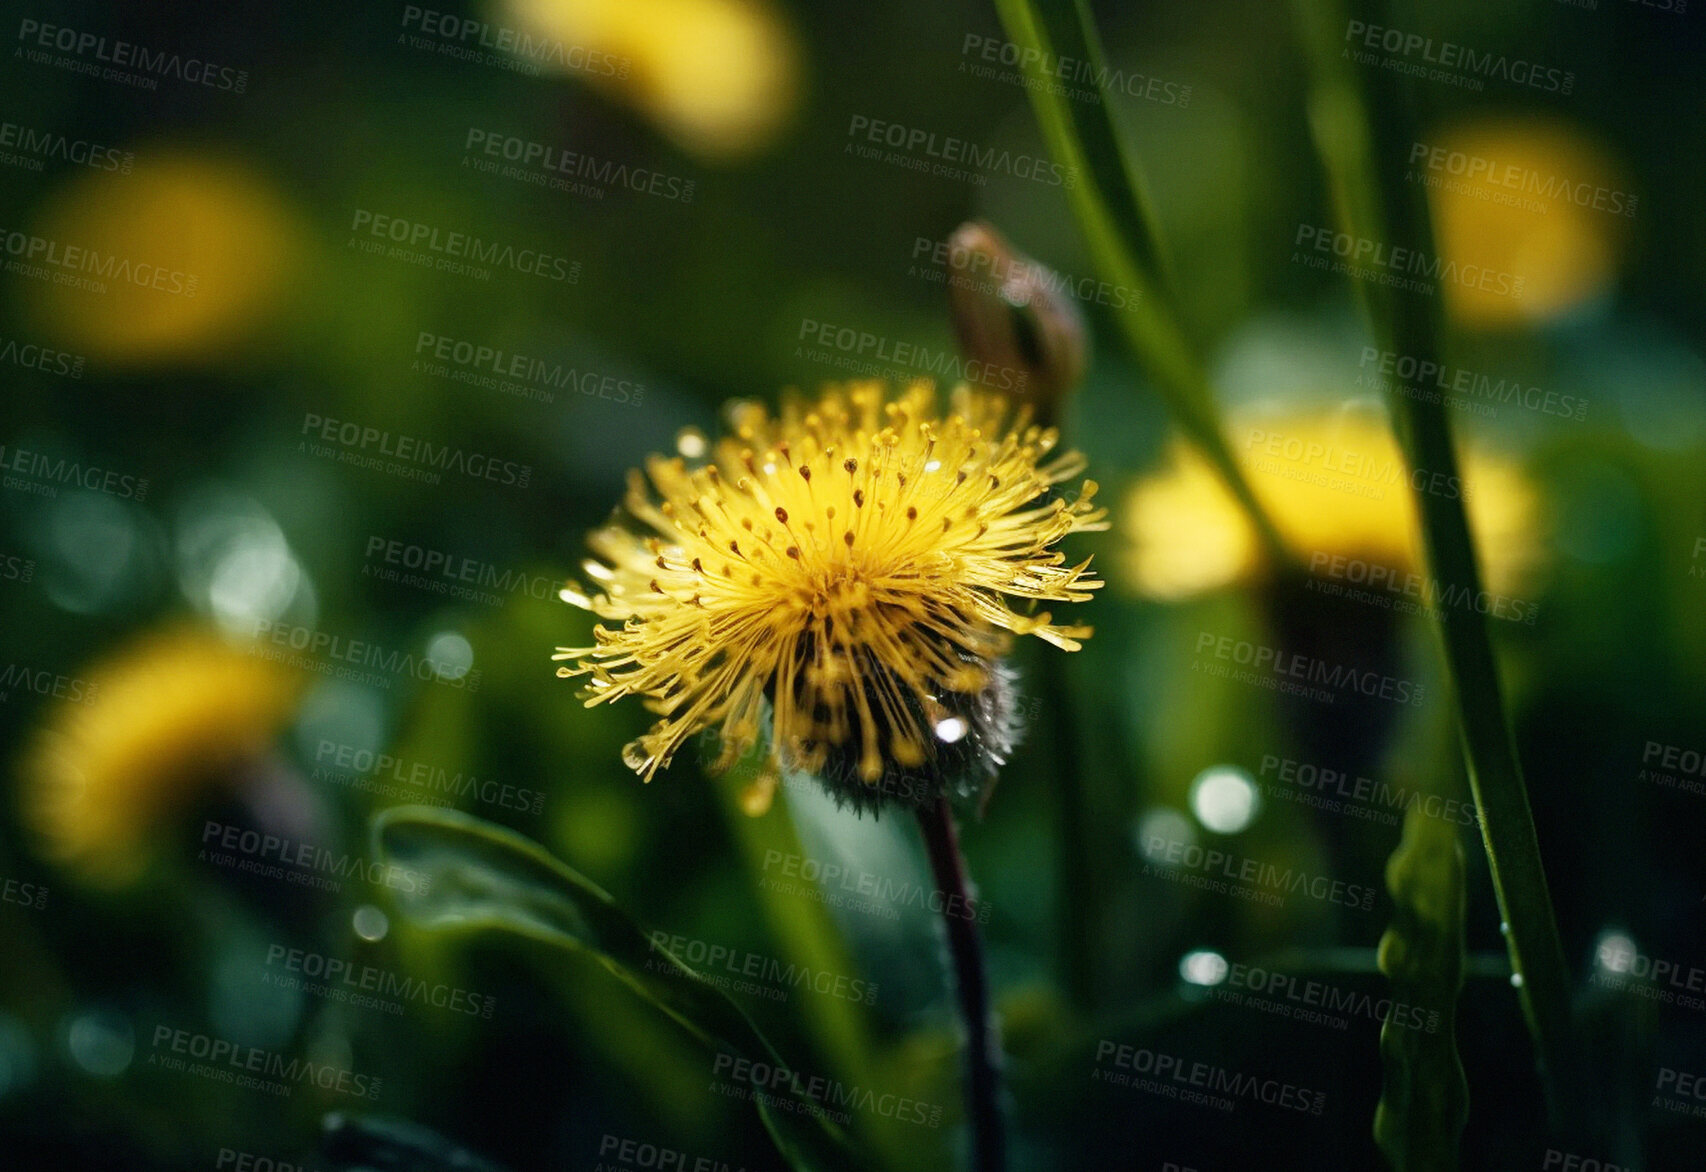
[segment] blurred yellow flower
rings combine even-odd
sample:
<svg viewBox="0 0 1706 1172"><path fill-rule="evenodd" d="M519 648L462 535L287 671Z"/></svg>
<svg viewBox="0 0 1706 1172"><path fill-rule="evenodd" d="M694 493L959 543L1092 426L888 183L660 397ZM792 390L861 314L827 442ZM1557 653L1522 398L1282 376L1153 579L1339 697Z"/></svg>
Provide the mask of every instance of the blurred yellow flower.
<svg viewBox="0 0 1706 1172"><path fill-rule="evenodd" d="M288 718L295 692L294 677L276 664L245 654L203 630L183 628L149 634L83 673L90 687L77 701L64 701L50 713L21 766L23 814L39 836L45 853L96 884L115 887L134 880L151 856L160 825L204 791L234 785L243 763L263 755Z"/></svg>
<svg viewBox="0 0 1706 1172"><path fill-rule="evenodd" d="M81 174L50 199L33 232L53 245L65 262L53 271L77 277L77 281L32 288L32 300L44 326L70 348L108 365L137 367L221 357L250 341L257 325L282 308L306 238L294 213L264 180L239 165L182 150L140 146L133 172L91 171Z"/></svg>
<svg viewBox="0 0 1706 1172"><path fill-rule="evenodd" d="M1502 326L1549 319L1579 306L1605 289L1615 272L1630 221L1636 214L1639 202L1610 156L1579 130L1564 122L1523 116L1477 116L1412 147L1409 180L1426 185L1441 258L1522 280L1520 297L1501 292L1498 282L1443 282L1441 288L1450 312L1460 320L1477 325Z"/></svg>
<svg viewBox="0 0 1706 1172"><path fill-rule="evenodd" d="M1380 411L1350 407L1335 411L1247 414L1229 420L1229 432L1240 467L1292 553L1308 568L1320 569L1341 556L1404 574L1418 572L1421 563L1418 529L1411 499L1411 478L1419 475L1429 491L1462 496L1480 555L1486 589L1505 595L1527 583L1541 555L1535 535L1541 507L1537 490L1513 460L1476 448L1460 452L1460 481L1408 468ZM1196 448L1175 438L1158 472L1133 483L1120 513L1126 538L1125 577L1142 595L1172 601L1261 578L1270 569L1252 524Z"/></svg>
<svg viewBox="0 0 1706 1172"><path fill-rule="evenodd" d="M788 124L798 104L801 68L797 43L779 11L765 0L501 0L507 20L524 32L613 57L615 69L565 68L635 107L684 150L714 160L747 156L767 147Z"/></svg>

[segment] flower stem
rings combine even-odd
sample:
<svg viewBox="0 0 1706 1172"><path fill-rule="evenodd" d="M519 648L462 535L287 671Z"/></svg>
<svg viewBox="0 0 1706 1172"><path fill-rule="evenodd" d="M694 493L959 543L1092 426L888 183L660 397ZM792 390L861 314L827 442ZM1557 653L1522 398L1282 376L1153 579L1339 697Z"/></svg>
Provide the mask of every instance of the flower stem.
<svg viewBox="0 0 1706 1172"><path fill-rule="evenodd" d="M978 1172L1001 1172L1005 1165L1005 1141L1000 1100L999 1053L975 908L952 812L946 797L916 811L937 887L944 894L944 918L960 1010L966 1034L966 1101L972 1125L972 1167Z"/></svg>

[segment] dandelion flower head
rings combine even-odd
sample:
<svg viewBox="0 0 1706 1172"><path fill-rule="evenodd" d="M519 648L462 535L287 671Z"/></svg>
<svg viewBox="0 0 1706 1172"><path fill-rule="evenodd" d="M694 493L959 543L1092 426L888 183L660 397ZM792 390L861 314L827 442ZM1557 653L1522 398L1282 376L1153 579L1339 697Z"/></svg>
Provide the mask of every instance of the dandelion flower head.
<svg viewBox="0 0 1706 1172"><path fill-rule="evenodd" d="M625 506L630 519L594 532L585 569L594 589L571 585L562 597L620 626L598 625L592 647L559 648L559 676L589 676L588 705L639 695L662 718L624 753L628 765L649 780L695 732L720 725L724 766L758 743L769 711L772 757L824 776L843 764L844 795L860 804L860 791L903 769L930 775L942 756L982 737L1012 636L1029 634L1074 651L1090 629L1058 622L1044 604L1087 601L1101 582L1054 547L1068 533L1105 527L1091 480L1070 501L1053 489L1085 468L1077 453L1052 455L1059 437L995 396L960 387L943 415L933 385L920 381L891 396L879 382L830 387L815 403L790 398L777 416L750 402L731 409L731 433L703 451L703 460L655 457L631 477Z"/></svg>

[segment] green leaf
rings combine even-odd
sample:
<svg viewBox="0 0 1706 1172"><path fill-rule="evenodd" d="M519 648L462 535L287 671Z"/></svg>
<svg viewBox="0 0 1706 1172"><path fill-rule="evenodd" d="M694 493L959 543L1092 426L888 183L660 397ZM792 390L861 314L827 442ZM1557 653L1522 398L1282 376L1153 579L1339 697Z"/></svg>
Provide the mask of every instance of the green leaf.
<svg viewBox="0 0 1706 1172"><path fill-rule="evenodd" d="M377 851L387 860L426 879L413 890L392 892L403 914L416 925L431 930L471 933L496 930L591 958L710 1048L774 1068L791 1069L737 1004L651 938L599 887L550 855L540 845L508 829L458 811L429 807L396 807L378 813L373 824ZM796 1167L827 1172L857 1167L845 1132L818 1113L821 1106L785 1085L773 1095L793 1100L794 1109L778 1108L758 1097L758 1110L779 1151Z"/></svg>
<svg viewBox="0 0 1706 1172"><path fill-rule="evenodd" d="M1464 1070L1455 1043L1455 1005L1465 977L1465 855L1454 826L1426 816L1418 805L1409 811L1400 844L1387 863L1387 886L1395 902L1393 922L1380 942L1379 968L1391 979L1394 1001L1425 1013L1427 1026L1417 1029L1411 1016L1391 1017L1382 1027L1380 1045L1386 1080L1374 1119L1374 1137L1396 1172L1454 1172L1458 1167L1458 1142L1468 1114L1468 1092Z"/></svg>

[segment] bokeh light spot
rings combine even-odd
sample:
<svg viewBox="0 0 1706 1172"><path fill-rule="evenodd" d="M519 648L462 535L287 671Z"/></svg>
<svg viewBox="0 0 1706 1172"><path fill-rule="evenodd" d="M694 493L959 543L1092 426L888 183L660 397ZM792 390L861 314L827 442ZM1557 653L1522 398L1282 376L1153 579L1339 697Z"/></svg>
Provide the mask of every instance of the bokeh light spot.
<svg viewBox="0 0 1706 1172"><path fill-rule="evenodd" d="M130 1066L135 1050L135 1030L128 1017L115 1011L98 1009L81 1012L71 1020L66 1031L66 1046L71 1059L85 1072L103 1078L112 1078L121 1074Z"/></svg>
<svg viewBox="0 0 1706 1172"><path fill-rule="evenodd" d="M1195 950L1184 955L1179 962L1179 972L1181 979L1191 984L1202 986L1218 985L1224 981L1229 970L1228 962L1220 953L1210 950Z"/></svg>
<svg viewBox="0 0 1706 1172"><path fill-rule="evenodd" d="M1260 793L1247 773L1232 766L1215 766L1201 772L1193 781L1190 788L1189 799L1193 813L1207 829L1222 834L1233 834L1242 831L1254 820L1261 808Z"/></svg>

